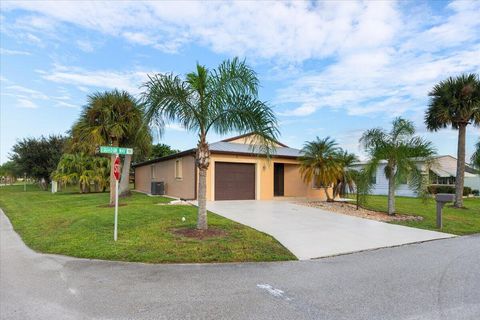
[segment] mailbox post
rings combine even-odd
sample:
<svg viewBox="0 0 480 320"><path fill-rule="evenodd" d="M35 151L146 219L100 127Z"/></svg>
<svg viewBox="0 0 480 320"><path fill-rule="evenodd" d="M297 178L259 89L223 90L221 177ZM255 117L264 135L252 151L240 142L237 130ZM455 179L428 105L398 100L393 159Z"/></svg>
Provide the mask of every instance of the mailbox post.
<svg viewBox="0 0 480 320"><path fill-rule="evenodd" d="M442 229L443 225L442 218L442 213L444 205L449 202L453 202L454 198L454 194L436 194L435 199L437 204L436 207L436 224L437 228Z"/></svg>

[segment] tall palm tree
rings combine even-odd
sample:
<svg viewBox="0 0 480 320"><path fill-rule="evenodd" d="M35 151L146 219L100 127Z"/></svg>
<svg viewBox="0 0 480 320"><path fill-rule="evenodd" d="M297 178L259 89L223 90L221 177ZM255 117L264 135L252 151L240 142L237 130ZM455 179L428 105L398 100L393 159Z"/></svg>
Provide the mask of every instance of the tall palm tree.
<svg viewBox="0 0 480 320"><path fill-rule="evenodd" d="M473 167L480 171L480 138L477 143L475 145L475 150L471 157L471 163Z"/></svg>
<svg viewBox="0 0 480 320"><path fill-rule="evenodd" d="M305 143L301 151L302 155L300 158L300 172L305 182L310 183L314 181L316 186L324 188L326 195L328 201L334 201L329 192L329 188L336 183L343 175L343 164L338 159L338 157L340 150L336 142L329 137L321 139L317 136L316 140Z"/></svg>
<svg viewBox="0 0 480 320"><path fill-rule="evenodd" d="M116 90L105 92L98 92L88 96L87 104L82 111L79 119L74 125L71 131L72 135L71 147L71 151L81 151L90 154L94 154L97 147L101 145L108 145L126 147L135 147L134 153L138 152L147 154L151 143L151 136L148 127L143 124L143 120L144 114L143 109L136 99L126 91L120 91ZM120 183L119 192L121 194L128 191L128 182L132 155L126 155L124 161ZM114 204L115 194L115 190L112 186L115 184L113 173L113 166L111 166L110 189L110 204ZM115 159L115 155L111 154L111 164Z"/></svg>
<svg viewBox="0 0 480 320"><path fill-rule="evenodd" d="M256 73L243 61L235 58L222 62L217 69L209 70L204 66L197 64L196 70L186 75L184 79L172 74L157 74L149 78L145 85L144 100L147 106L146 115L146 120L150 123L161 127L165 121L179 122L185 129L195 132L198 136L196 155L196 165L199 171L198 190L198 215L197 228L203 230L207 229L206 194L206 175L210 160L210 153L206 135L212 131L223 135L233 131L241 133L252 132L259 137L260 143L258 147L268 154L271 150L278 133L276 117L268 105L258 99L258 79Z"/></svg>
<svg viewBox="0 0 480 320"><path fill-rule="evenodd" d="M338 195L343 196L350 192L354 192L356 183L355 182L357 176L357 172L352 167L358 160L356 155L345 150L340 150L336 156L337 160L341 163L342 167L342 173L340 177L337 181L334 187L334 198Z"/></svg>
<svg viewBox="0 0 480 320"><path fill-rule="evenodd" d="M423 191L425 186L425 178L422 172L422 169L417 167L417 162L420 158L426 163L428 167L433 160L435 150L430 142L422 138L415 135L415 127L411 121L398 117L392 123L392 129L388 132L380 128L371 129L366 131L361 137L360 142L370 159L366 167L366 171L370 177L373 175L382 160L387 160L384 173L389 182L388 185L388 213L391 215L395 213L395 186L402 180L407 180L410 187L419 193Z"/></svg>
<svg viewBox="0 0 480 320"><path fill-rule="evenodd" d="M480 83L479 76L475 74L466 74L453 78L451 77L435 85L429 94L431 100L425 116L425 122L428 129L434 131L450 126L458 131L457 160L456 183L455 208L463 207L463 196L465 165L465 151L466 127L470 124L476 126L480 126Z"/></svg>

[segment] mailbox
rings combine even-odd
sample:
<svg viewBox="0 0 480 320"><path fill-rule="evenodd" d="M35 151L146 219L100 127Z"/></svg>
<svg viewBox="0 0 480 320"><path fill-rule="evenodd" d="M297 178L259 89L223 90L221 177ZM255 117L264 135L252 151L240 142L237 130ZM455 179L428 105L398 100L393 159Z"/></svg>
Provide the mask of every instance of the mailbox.
<svg viewBox="0 0 480 320"><path fill-rule="evenodd" d="M440 193L442 194L436 194L435 199L437 203L436 220L436 222L437 228L442 229L443 225L442 220L442 215L443 207L446 203L451 202L455 199L453 194L446 194Z"/></svg>
<svg viewBox="0 0 480 320"><path fill-rule="evenodd" d="M448 194L438 193L440 194L436 194L435 198L437 202L447 203L448 202L452 202L454 199L454 195L452 194Z"/></svg>

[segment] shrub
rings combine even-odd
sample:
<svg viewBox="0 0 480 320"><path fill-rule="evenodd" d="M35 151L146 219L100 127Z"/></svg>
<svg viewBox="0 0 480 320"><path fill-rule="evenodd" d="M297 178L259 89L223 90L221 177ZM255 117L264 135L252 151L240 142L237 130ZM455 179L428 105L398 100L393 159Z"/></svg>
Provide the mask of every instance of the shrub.
<svg viewBox="0 0 480 320"><path fill-rule="evenodd" d="M427 189L430 194L444 193L451 194L455 194L455 186L437 185L429 185ZM472 189L469 187L464 187L463 194L465 196L467 196L472 193Z"/></svg>
<svg viewBox="0 0 480 320"><path fill-rule="evenodd" d="M480 191L476 189L474 190L472 190L472 194L476 196L479 196L480 195Z"/></svg>
<svg viewBox="0 0 480 320"><path fill-rule="evenodd" d="M468 196L468 195L472 194L472 189L469 187L464 187L463 194L464 196Z"/></svg>

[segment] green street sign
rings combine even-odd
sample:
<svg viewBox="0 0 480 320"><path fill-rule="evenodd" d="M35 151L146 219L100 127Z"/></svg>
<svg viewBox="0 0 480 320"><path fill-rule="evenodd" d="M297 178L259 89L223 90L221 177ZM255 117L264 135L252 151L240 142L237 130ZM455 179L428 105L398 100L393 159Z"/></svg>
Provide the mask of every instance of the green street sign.
<svg viewBox="0 0 480 320"><path fill-rule="evenodd" d="M109 146L100 146L100 153L115 154L132 155L133 153L133 149L131 148L125 148Z"/></svg>

